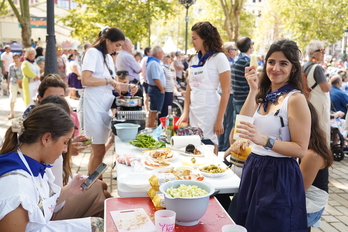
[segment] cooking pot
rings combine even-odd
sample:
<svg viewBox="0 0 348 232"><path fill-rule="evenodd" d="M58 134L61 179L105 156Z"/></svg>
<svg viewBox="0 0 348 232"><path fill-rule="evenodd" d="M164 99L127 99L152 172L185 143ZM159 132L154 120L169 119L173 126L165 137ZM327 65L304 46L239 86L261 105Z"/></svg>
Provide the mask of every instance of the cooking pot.
<svg viewBox="0 0 348 232"><path fill-rule="evenodd" d="M121 97L116 97L116 105L119 106L130 107L141 106L142 104L142 97L135 96L131 97L130 96L126 96L122 99L119 98Z"/></svg>

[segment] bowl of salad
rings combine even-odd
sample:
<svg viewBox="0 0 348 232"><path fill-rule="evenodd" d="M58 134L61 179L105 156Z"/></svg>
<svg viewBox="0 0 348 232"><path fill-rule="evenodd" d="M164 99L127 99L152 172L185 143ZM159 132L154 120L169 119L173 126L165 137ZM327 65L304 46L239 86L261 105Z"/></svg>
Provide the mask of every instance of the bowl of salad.
<svg viewBox="0 0 348 232"><path fill-rule="evenodd" d="M214 193L215 189L211 185L207 183L202 181L186 180L176 180L174 181L170 181L165 183L160 186L160 191L164 194L165 198L165 204L167 209L172 210L176 212L176 224L184 226L192 226L198 224L200 219L202 218L206 211L208 207L209 201L209 197Z"/></svg>

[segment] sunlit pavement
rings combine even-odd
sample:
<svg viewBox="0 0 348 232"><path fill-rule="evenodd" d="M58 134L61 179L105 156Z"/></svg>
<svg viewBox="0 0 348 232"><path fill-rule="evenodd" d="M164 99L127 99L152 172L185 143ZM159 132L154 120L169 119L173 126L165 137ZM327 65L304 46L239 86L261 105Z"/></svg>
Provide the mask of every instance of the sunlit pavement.
<svg viewBox="0 0 348 232"><path fill-rule="evenodd" d="M348 232L348 155L340 162L334 162L333 166L330 170L330 182L329 187L330 195L329 202L321 219L321 228L312 228L312 232L317 232L321 231L326 232L334 232L339 231L344 232ZM114 151L114 147L111 147L105 157L104 161L109 167L103 176L103 180L108 184L108 189L113 197L117 197L117 181L112 178L117 170L111 168L115 160ZM6 131L11 124L11 121L7 119L9 112L9 97L0 95L0 136L3 137ZM74 172L87 175L87 166L90 154L90 149L86 149L77 156L73 157L73 163L72 168ZM15 116L20 117L25 109L25 107L19 94L17 100L15 107ZM75 109L79 101L66 98L72 107Z"/></svg>

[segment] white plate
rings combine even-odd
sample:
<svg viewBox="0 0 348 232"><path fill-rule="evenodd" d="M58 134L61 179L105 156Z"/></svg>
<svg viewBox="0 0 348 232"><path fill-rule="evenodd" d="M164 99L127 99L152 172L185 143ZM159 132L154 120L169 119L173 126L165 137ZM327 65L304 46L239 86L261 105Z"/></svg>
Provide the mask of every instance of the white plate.
<svg viewBox="0 0 348 232"><path fill-rule="evenodd" d="M181 159L181 161L184 166L199 167L204 165L205 167L208 163L208 162L205 158L201 158L199 157L195 158L196 160L195 164L194 162L193 164L191 160L193 158L191 157L185 157Z"/></svg>
<svg viewBox="0 0 348 232"><path fill-rule="evenodd" d="M147 157L153 159L154 159L156 158L152 158L150 155L151 152L159 151L163 151L165 149L155 149L157 150L153 150L144 152L144 153L146 156ZM169 158L163 160L171 161L175 159L179 156L177 152L171 151L173 154L174 155L170 158Z"/></svg>
<svg viewBox="0 0 348 232"><path fill-rule="evenodd" d="M149 181L150 175L142 173L127 173L129 174L125 174L120 177L120 182L126 185L131 188L143 188L147 186L149 186Z"/></svg>
<svg viewBox="0 0 348 232"><path fill-rule="evenodd" d="M209 165L205 165L201 167L199 167L199 169L198 169L201 175L208 177L216 178L219 177L226 175L226 174L228 170L225 170L225 172L219 173L210 173L201 171L200 169L206 167L207 166ZM224 168L224 166L221 166L221 168Z"/></svg>
<svg viewBox="0 0 348 232"><path fill-rule="evenodd" d="M144 166L149 169L159 169L168 168L172 166L172 163L167 161L167 162L171 164L167 166L165 166L155 167L147 165L145 162L147 160L142 161L144 162ZM152 161L154 161L153 159Z"/></svg>
<svg viewBox="0 0 348 232"><path fill-rule="evenodd" d="M203 154L197 155L193 154L184 152L180 152L178 153L185 156L196 157L204 157L204 153L203 148L202 146L197 146L199 147L195 147ZM178 150L180 150L185 151L186 147L183 147Z"/></svg>

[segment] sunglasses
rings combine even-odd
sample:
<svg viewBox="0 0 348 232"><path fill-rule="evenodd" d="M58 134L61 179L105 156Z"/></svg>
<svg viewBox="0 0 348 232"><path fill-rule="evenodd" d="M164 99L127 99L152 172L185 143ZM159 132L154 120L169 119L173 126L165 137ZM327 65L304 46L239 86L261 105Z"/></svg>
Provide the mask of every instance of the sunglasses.
<svg viewBox="0 0 348 232"><path fill-rule="evenodd" d="M313 52L318 52L325 53L325 49L318 49Z"/></svg>
<svg viewBox="0 0 348 232"><path fill-rule="evenodd" d="M59 51L60 51L64 50L61 48L56 49Z"/></svg>
<svg viewBox="0 0 348 232"><path fill-rule="evenodd" d="M129 74L129 72L127 71L118 71L117 70L116 75L121 76L128 76Z"/></svg>

